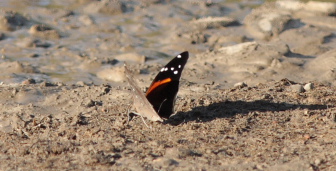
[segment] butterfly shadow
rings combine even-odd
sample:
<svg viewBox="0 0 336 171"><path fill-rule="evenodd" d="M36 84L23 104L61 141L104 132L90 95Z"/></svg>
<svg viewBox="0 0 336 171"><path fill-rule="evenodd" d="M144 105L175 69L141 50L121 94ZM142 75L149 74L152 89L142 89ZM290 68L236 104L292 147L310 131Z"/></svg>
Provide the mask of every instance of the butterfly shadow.
<svg viewBox="0 0 336 171"><path fill-rule="evenodd" d="M307 105L302 104L278 103L271 102L264 100L258 100L250 102L240 101L227 101L215 103L211 104L207 106L199 106L194 108L190 111L186 112L179 112L172 116L167 120L166 119L165 124L175 125L175 126L186 123L194 121L199 122L208 122L214 120L218 118L229 118L234 116L238 114L242 114L245 115L251 112L260 112L275 111L273 112L300 109L307 109L311 110L322 109L326 109L334 106L321 105L317 104Z"/></svg>

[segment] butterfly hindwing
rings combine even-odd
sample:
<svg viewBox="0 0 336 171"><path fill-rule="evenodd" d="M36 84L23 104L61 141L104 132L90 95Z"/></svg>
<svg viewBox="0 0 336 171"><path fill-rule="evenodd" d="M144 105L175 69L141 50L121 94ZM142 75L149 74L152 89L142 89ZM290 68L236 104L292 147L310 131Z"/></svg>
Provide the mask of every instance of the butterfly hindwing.
<svg viewBox="0 0 336 171"><path fill-rule="evenodd" d="M133 77L133 75L127 67L128 66L124 65L125 71L126 80L127 80L131 87L133 92L134 104L134 106L141 116L145 117L150 120L153 121L158 121L162 122L163 121L152 106L143 93Z"/></svg>
<svg viewBox="0 0 336 171"><path fill-rule="evenodd" d="M146 96L148 100L159 115L161 117L165 118L169 118L170 115L174 113L174 104L179 87L179 83L182 72L185 65L189 57L188 51L186 51L178 55L170 61L167 65L162 68L153 81L150 86L147 92L146 91Z"/></svg>

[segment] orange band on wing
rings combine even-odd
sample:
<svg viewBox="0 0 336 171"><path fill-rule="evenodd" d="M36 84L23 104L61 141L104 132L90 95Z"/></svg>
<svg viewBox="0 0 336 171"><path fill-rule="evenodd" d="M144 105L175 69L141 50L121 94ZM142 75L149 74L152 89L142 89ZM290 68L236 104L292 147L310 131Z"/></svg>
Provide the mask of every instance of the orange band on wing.
<svg viewBox="0 0 336 171"><path fill-rule="evenodd" d="M153 83L149 89L146 94L147 95L152 91L159 86L163 84L168 83L172 81L171 78L166 78L168 79L164 79L164 80Z"/></svg>

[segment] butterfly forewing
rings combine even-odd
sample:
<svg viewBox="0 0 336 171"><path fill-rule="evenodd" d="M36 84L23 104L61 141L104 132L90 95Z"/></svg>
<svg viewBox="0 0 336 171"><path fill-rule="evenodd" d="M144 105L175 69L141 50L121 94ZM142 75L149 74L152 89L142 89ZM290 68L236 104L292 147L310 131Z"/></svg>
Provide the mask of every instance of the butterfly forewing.
<svg viewBox="0 0 336 171"><path fill-rule="evenodd" d="M154 110L161 116L159 117L167 118L171 117L169 116L174 113L174 104L179 87L179 81L184 67L189 57L188 52L183 52L171 60L167 65L162 68L153 81L150 86L147 92L146 91L146 96L148 100L153 106Z"/></svg>
<svg viewBox="0 0 336 171"><path fill-rule="evenodd" d="M187 51L180 54L175 57L167 64L163 67L154 79L151 85L151 86L155 83L159 81L165 80L165 79L169 78L175 81L179 81L183 70L186 63L189 57L189 55Z"/></svg>

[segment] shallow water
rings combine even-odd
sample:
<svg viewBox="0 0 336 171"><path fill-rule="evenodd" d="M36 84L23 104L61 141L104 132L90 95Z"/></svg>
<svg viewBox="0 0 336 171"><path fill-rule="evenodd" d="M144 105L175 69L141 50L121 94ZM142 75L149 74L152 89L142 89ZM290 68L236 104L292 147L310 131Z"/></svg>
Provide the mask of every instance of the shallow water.
<svg viewBox="0 0 336 171"><path fill-rule="evenodd" d="M3 71L0 75L1 83L19 83L32 77L38 83L43 81L73 83L80 81L87 83L102 84L102 83L119 84L117 80L106 80L108 76L100 77L105 70L118 70L124 62L140 65L144 73L148 73L152 75L157 72L153 69L145 69L147 64L150 68L164 65L171 57L187 49L191 54L191 60L189 70L198 70L200 75L208 72L217 74L213 77L191 76L190 80L196 81L203 77L205 82L217 81L221 84L229 83L229 86L236 82L242 81L254 83L285 77L289 74L280 74L276 76L264 74L265 66L246 66L245 61L239 60L229 64L231 68L221 70L227 66L218 65L215 60L207 63L214 65L213 69L207 68L193 68L193 64L199 64L203 61L193 61L197 55L203 55L207 52L215 51L220 48L251 41L257 41L261 43L272 43L272 41L259 40L245 30L244 18L251 13L252 9L263 2L261 1L206 1L175 1L164 3L157 3L153 1L108 1L111 3L84 1L54 1L50 0L30 1L22 1L13 0L9 1L1 1L0 7L4 10L13 10L24 16L27 21L18 24L11 30L1 29L5 37L0 41L1 53L0 66ZM231 17L239 23L231 25L206 29L195 27L194 20L209 16L215 17L220 16ZM284 58L282 59L294 65L292 71L295 72L298 65L302 66L311 60L306 57L313 58L325 51L320 50L314 54L305 54L300 62ZM32 30L33 26L40 24L48 27L49 32ZM299 81L315 80L315 77L294 76ZM334 47L334 41L331 35L331 41L324 45L329 49ZM286 41L288 45L295 47L298 43ZM253 75L264 75L260 80ZM146 81L150 81L144 74Z"/></svg>

